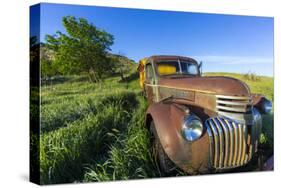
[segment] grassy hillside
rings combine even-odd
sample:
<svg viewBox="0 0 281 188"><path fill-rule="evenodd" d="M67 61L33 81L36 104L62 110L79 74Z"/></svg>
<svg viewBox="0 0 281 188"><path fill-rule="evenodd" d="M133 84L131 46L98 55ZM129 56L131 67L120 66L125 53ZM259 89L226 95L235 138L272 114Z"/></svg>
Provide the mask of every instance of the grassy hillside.
<svg viewBox="0 0 281 188"><path fill-rule="evenodd" d="M41 122L40 155L41 164L40 168L41 174L41 183L46 184L54 183L77 182L100 181L156 177L160 177L161 173L157 169L150 153L148 132L144 126L144 117L147 106L145 99L140 95L141 91L139 86L136 72L132 72L128 77L128 82L120 82L120 77L114 77L106 79L102 85L89 83L87 76L77 76L61 77L54 80L41 88ZM263 78L259 82L246 81L250 86L253 92L261 92L273 100L273 79ZM264 147L268 148L272 147L272 115L266 117L263 140ZM231 76L243 79L240 75L231 74Z"/></svg>

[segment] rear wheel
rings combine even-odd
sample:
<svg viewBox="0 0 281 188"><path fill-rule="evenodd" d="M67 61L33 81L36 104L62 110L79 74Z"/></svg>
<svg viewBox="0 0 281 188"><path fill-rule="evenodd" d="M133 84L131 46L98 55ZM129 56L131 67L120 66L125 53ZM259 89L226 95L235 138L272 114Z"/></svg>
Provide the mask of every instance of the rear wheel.
<svg viewBox="0 0 281 188"><path fill-rule="evenodd" d="M155 162L161 174L161 175L166 176L171 174L175 171L176 167L172 161L169 158L165 152L162 146L155 128L154 122L152 121L151 120L150 127L152 151L152 155Z"/></svg>

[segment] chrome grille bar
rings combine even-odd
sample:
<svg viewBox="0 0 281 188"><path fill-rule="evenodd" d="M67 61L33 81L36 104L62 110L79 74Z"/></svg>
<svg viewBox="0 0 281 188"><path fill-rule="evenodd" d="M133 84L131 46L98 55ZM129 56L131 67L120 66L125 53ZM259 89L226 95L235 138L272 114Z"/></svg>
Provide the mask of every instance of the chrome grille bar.
<svg viewBox="0 0 281 188"><path fill-rule="evenodd" d="M212 121L208 122L210 123L210 125L214 139L214 162L213 161L214 166L218 166L219 160L219 148L218 133L216 128Z"/></svg>
<svg viewBox="0 0 281 188"><path fill-rule="evenodd" d="M244 130L242 130L242 126L241 124L237 124L238 128L238 133L239 135L238 140L239 138L238 145L238 154L236 164L238 166L240 166L240 162L242 154L242 140L243 140L242 138L244 134L242 131Z"/></svg>
<svg viewBox="0 0 281 188"><path fill-rule="evenodd" d="M232 164L232 162L234 154L234 130L233 126L229 123L227 119L223 119L226 123L226 124L228 127L230 138L230 146L229 153L229 157L228 161L227 166L231 166Z"/></svg>
<svg viewBox="0 0 281 188"><path fill-rule="evenodd" d="M216 95L217 98L228 99L243 100L249 100L249 97L247 96L235 96L221 95Z"/></svg>
<svg viewBox="0 0 281 188"><path fill-rule="evenodd" d="M210 152L210 158L213 159L214 157L214 152L213 154L214 150L214 147L213 149L214 145L214 141L212 140L214 140L212 132L210 128L210 126L205 127L207 128L207 132L209 136L210 140L209 138L210 144L209 143L210 147L210 150L209 148ZM210 160L211 167L212 166L214 166L213 161L214 160Z"/></svg>
<svg viewBox="0 0 281 188"><path fill-rule="evenodd" d="M233 106L244 106L249 104L249 101L248 100L244 101L235 101L221 100L220 97L217 101L218 104L235 105Z"/></svg>
<svg viewBox="0 0 281 188"><path fill-rule="evenodd" d="M222 125L223 132L225 140L225 152L224 161L223 165L226 166L227 166L229 158L229 155L230 151L229 153L230 138L229 139L230 135L231 134L228 134L229 131L227 126L225 122L224 122L222 118L218 117L220 118L217 118L220 124L221 125Z"/></svg>
<svg viewBox="0 0 281 188"><path fill-rule="evenodd" d="M237 167L243 165L249 161L254 151L249 151L247 142L248 138L248 126L244 124L237 122L225 117L217 116L219 117L215 117L207 119L205 123L210 140L210 149L211 163L213 167L218 169L231 168ZM251 137L252 140L256 138ZM252 145L251 143L249 147Z"/></svg>
<svg viewBox="0 0 281 188"><path fill-rule="evenodd" d="M248 130L245 125L243 128L244 137L243 135L242 139L243 137L242 150L242 155L241 159L240 164L241 165L245 164L246 153L247 149L247 144Z"/></svg>
<svg viewBox="0 0 281 188"><path fill-rule="evenodd" d="M223 165L224 153L224 136L223 131L217 119L218 118L214 118L213 120L216 127L218 131L219 135L219 144L220 142L219 147L219 166L221 169Z"/></svg>
<svg viewBox="0 0 281 188"><path fill-rule="evenodd" d="M220 106L218 104L217 109L220 110L225 110L235 112L243 112L243 113L248 111L248 109L244 107L245 108L241 107L234 107Z"/></svg>
<svg viewBox="0 0 281 188"><path fill-rule="evenodd" d="M236 162L238 153L238 130L237 130L238 128L234 122L231 122L232 125L234 129L234 144L235 142L234 147L234 157L232 162L232 166L236 166Z"/></svg>

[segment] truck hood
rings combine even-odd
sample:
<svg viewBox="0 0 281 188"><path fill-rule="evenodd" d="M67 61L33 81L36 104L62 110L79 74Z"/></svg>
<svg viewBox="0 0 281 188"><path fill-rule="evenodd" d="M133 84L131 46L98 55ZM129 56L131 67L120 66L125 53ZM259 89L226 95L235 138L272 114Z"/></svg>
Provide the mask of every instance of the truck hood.
<svg viewBox="0 0 281 188"><path fill-rule="evenodd" d="M250 92L249 87L243 82L237 79L221 76L215 76L193 77L174 77L170 76L168 77L162 77L159 81L159 85L181 89L192 90L200 92L206 92L210 93L210 92L218 95L245 96L249 96Z"/></svg>

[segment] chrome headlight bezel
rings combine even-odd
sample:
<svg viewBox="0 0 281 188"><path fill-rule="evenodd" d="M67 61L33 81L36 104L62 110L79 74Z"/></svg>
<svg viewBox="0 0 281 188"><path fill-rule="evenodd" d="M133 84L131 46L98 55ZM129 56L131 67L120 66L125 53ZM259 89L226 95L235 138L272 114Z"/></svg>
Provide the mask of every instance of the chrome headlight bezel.
<svg viewBox="0 0 281 188"><path fill-rule="evenodd" d="M199 139L202 136L203 132L203 124L200 118L193 114L188 115L190 116L185 117L183 122L182 125L182 134L185 140L192 142Z"/></svg>

